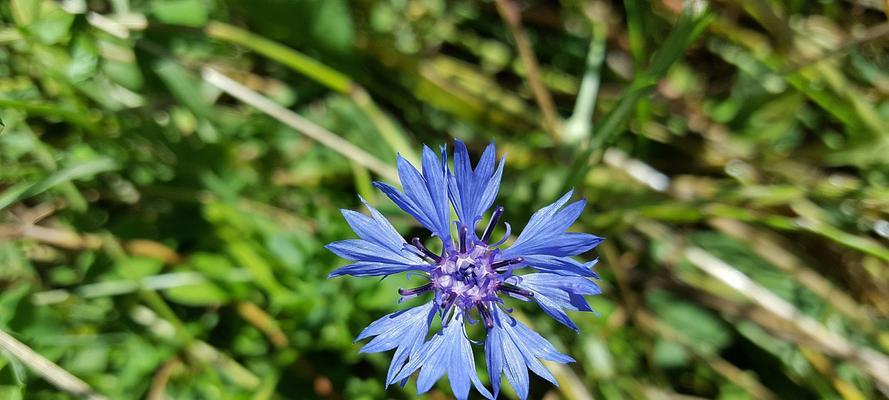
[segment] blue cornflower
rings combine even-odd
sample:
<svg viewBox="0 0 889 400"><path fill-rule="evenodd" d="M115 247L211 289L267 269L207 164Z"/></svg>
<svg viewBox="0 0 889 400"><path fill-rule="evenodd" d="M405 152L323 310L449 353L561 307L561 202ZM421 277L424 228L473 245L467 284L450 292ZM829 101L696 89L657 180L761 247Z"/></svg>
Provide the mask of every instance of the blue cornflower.
<svg viewBox="0 0 889 400"><path fill-rule="evenodd" d="M455 397L467 399L471 384L486 398L496 398L500 389L500 378L503 373L521 399L528 398L529 370L557 385L556 380L540 360L567 363L575 361L570 357L558 352L551 343L509 315L511 310L505 307L501 295L536 303L548 314L561 323L578 330L564 311L593 311L583 296L600 294L599 286L589 278L598 278L592 269L596 262L582 263L571 258L596 247L603 239L592 234L565 232L579 216L585 205L584 199L565 206L573 192L569 191L554 203L536 212L513 244L504 250L499 248L510 235L510 225L505 223L506 233L501 240L494 242L491 237L503 214L503 207L495 207L481 236L475 228L492 205L499 189L505 159L496 162L494 144L488 146L474 169L465 144L456 140L453 172L448 168L446 151L443 146L440 157L424 145L422 160L422 173L399 155L397 165L403 191L377 181L374 185L442 241L442 254L433 253L416 237L408 244L382 214L361 199L370 212L370 216L344 209L343 216L360 238L330 243L327 248L353 263L334 271L329 275L382 276L405 272L421 276L428 282L412 289L398 289L402 299L433 293L428 303L384 316L364 329L356 340L372 339L362 347L361 352L380 352L396 349L386 379L386 384L403 383L418 369L418 393L425 393L446 372ZM494 394L484 386L477 376L471 343L466 334L464 322L474 323L476 314L486 327L485 356ZM441 317L442 330L426 340L430 325L437 314ZM457 216L456 238L452 239L450 216L451 205ZM535 273L516 275L516 271L526 267L534 269Z"/></svg>

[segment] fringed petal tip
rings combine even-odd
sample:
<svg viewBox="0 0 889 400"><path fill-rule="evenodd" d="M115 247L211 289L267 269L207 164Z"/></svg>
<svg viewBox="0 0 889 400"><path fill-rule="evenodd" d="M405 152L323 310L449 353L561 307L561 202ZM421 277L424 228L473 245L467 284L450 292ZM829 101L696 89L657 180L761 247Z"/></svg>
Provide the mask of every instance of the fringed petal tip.
<svg viewBox="0 0 889 400"><path fill-rule="evenodd" d="M519 398L523 400L527 398L529 389L529 377L528 370L558 386L556 379L539 360L546 360L561 363L574 362L573 358L558 352L552 344L535 332L500 310L494 310L494 316L496 323L488 332L485 351L488 368L495 394L499 393L501 375L505 375L508 381L515 391Z"/></svg>

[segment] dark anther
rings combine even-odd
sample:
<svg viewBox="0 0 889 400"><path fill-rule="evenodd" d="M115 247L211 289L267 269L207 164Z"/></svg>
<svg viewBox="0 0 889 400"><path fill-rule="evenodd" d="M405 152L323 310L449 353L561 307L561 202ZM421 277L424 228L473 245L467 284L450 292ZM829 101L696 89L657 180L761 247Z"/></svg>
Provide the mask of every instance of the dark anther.
<svg viewBox="0 0 889 400"><path fill-rule="evenodd" d="M431 282L424 285L411 289L407 289L399 288L398 291L401 296L411 296L420 294L425 292L431 289L433 285Z"/></svg>
<svg viewBox="0 0 889 400"><path fill-rule="evenodd" d="M458 296L457 294L452 292L448 294L444 301L441 305L442 310L447 310L453 305L456 300Z"/></svg>
<svg viewBox="0 0 889 400"><path fill-rule="evenodd" d="M497 206L493 212L491 218L488 223L481 239L483 243L488 243L489 239L501 216L504 210L504 206Z"/></svg>
<svg viewBox="0 0 889 400"><path fill-rule="evenodd" d="M459 229L459 245L460 253L465 253L466 251L467 245L466 240L467 242L467 229L466 225L461 225Z"/></svg>
<svg viewBox="0 0 889 400"><path fill-rule="evenodd" d="M412 242L413 246L422 251L424 255L430 258L436 262L441 262L441 257L435 254L428 249L423 245L418 237L413 237Z"/></svg>
<svg viewBox="0 0 889 400"><path fill-rule="evenodd" d="M512 265L518 264L524 262L524 258L522 257L515 257L517 258L511 259L498 261L492 264L491 265L492 268L496 270Z"/></svg>
<svg viewBox="0 0 889 400"><path fill-rule="evenodd" d="M490 329L494 326L494 322L491 314L487 307L482 303L480 302L475 304L483 321L486 327Z"/></svg>
<svg viewBox="0 0 889 400"><path fill-rule="evenodd" d="M425 259L430 260L431 260L427 255L412 245L407 243L403 243L403 248L413 254Z"/></svg>
<svg viewBox="0 0 889 400"><path fill-rule="evenodd" d="M530 298L534 296L533 292L508 283L503 282L498 285L498 290L504 292L516 294L525 297Z"/></svg>

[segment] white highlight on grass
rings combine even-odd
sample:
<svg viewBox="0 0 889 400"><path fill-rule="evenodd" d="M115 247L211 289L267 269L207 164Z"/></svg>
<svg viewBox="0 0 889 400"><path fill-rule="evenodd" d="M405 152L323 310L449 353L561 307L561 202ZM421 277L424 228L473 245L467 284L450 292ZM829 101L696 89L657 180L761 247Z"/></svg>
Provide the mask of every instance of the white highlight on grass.
<svg viewBox="0 0 889 400"><path fill-rule="evenodd" d="M205 81L237 99L256 108L270 116L310 138L335 151L389 180L397 183L398 177L396 171L392 166L383 162L374 156L337 135L263 96L221 73L209 67L205 67L201 69L202 77Z"/></svg>
<svg viewBox="0 0 889 400"><path fill-rule="evenodd" d="M59 389L69 393L75 396L90 400L104 400L108 398L97 393L86 383L46 358L36 352L4 331L0 329L0 349L6 352Z"/></svg>
<svg viewBox="0 0 889 400"><path fill-rule="evenodd" d="M801 313L795 306L754 281L750 278L722 260L697 247L689 247L684 252L685 258L704 272L736 290L748 300L796 326L799 331L818 344L830 354L857 361L856 364L884 386L889 386L889 358L882 354L871 349L858 346L850 342L845 338L829 330L814 319Z"/></svg>
<svg viewBox="0 0 889 400"><path fill-rule="evenodd" d="M639 160L628 157L624 152L614 148L609 148L604 155L604 161L610 166L621 169L638 181L659 192L663 192L667 190L670 184L670 178L649 165Z"/></svg>

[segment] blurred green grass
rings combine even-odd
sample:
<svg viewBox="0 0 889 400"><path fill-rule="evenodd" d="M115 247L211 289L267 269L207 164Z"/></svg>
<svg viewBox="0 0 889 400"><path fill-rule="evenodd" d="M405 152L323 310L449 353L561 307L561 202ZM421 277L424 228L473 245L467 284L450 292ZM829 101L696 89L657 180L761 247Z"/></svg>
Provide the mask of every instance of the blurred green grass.
<svg viewBox="0 0 889 400"><path fill-rule="evenodd" d="M390 179L396 151L413 160L421 143L437 146L460 137L476 155L492 139L508 160L499 199L514 227L521 227L533 211L573 186L590 203L577 228L609 238L598 250L604 295L591 300L601 317L577 315L580 336L558 326L533 307L514 303L524 319L579 362L555 369L561 388L532 380L531 399L716 398L877 398L889 395L889 184L889 31L886 4L878 1L683 1L281 0L144 0L76 1L11 0L0 7L0 329L109 398L375 399L416 397L412 383L404 389L382 387L389 354L359 355L352 338L369 322L398 308L396 290L406 278L326 280L327 273L343 263L321 246L352 235L337 209L358 207L359 193L381 209L406 236L424 232L369 185L373 179ZM33 359L15 354L0 350L0 399L74 398L31 369ZM450 389L441 384L428 398L448 398Z"/></svg>

